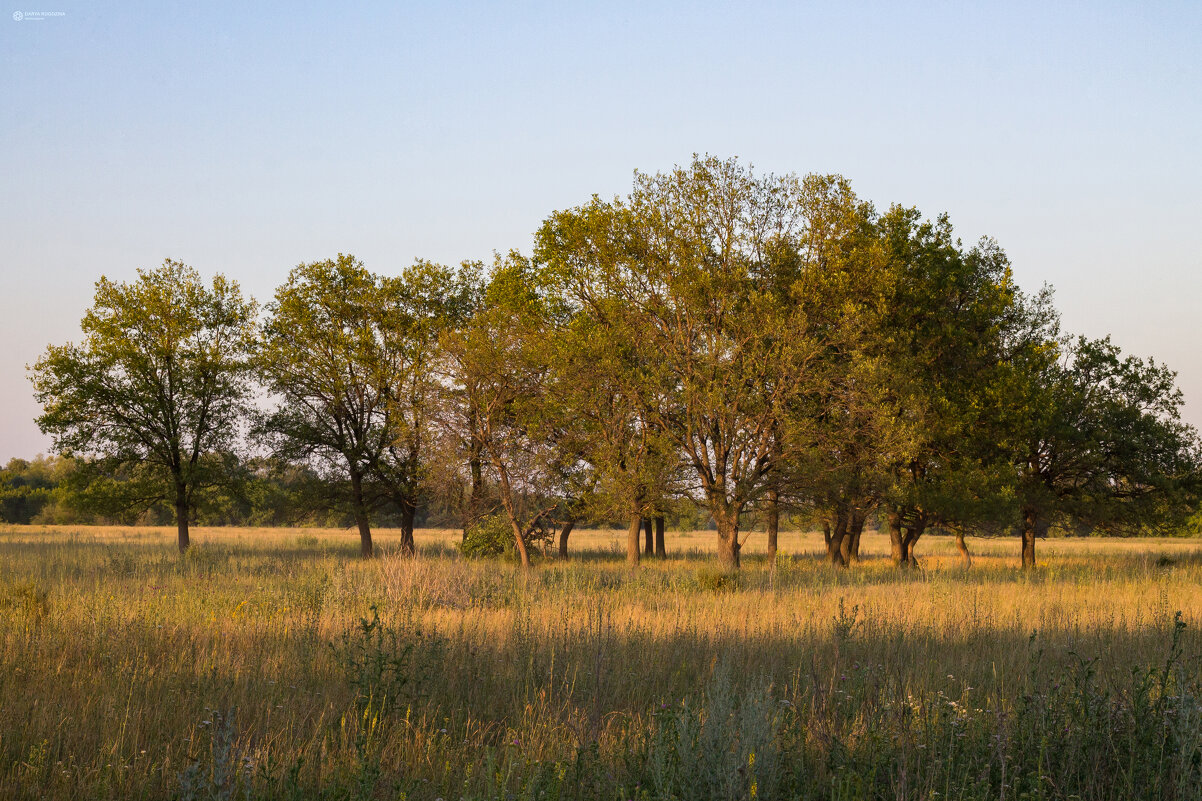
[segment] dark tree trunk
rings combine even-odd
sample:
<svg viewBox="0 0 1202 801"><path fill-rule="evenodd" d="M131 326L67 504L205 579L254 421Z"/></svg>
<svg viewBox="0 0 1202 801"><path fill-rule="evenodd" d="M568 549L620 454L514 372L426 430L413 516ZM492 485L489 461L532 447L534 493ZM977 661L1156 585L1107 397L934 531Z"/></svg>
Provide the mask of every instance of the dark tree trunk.
<svg viewBox="0 0 1202 801"><path fill-rule="evenodd" d="M634 568L638 566L640 558L640 532L642 528L642 517L638 514L633 514L631 520L627 534L627 562L629 567Z"/></svg>
<svg viewBox="0 0 1202 801"><path fill-rule="evenodd" d="M657 557L666 558L665 529L665 519L662 515L655 518L655 553Z"/></svg>
<svg viewBox="0 0 1202 801"><path fill-rule="evenodd" d="M839 567L847 567L847 562L843 551L847 534L848 522L848 515L845 509L840 508L836 512L831 530L831 535L828 547L828 558L832 565Z"/></svg>
<svg viewBox="0 0 1202 801"><path fill-rule="evenodd" d="M972 561L970 553L965 540L965 536L963 530L957 530L955 533L956 544L957 548L961 555L963 567L967 569L971 567Z"/></svg>
<svg viewBox="0 0 1202 801"><path fill-rule="evenodd" d="M563 525L559 534L558 543L558 556L565 559L568 558L568 542L569 536L573 529L575 521L569 519Z"/></svg>
<svg viewBox="0 0 1202 801"><path fill-rule="evenodd" d="M832 535L831 526L829 521L825 521L823 524L823 533L825 546L829 554L830 546L831 548Z"/></svg>
<svg viewBox="0 0 1202 801"><path fill-rule="evenodd" d="M654 554L654 522L652 518L644 518L643 522L644 536L644 555L649 557Z"/></svg>
<svg viewBox="0 0 1202 801"><path fill-rule="evenodd" d="M365 501L362 483L362 474L357 470L351 470L352 494L352 510L360 535L361 557L366 558L371 558L373 554L373 548L370 524Z"/></svg>
<svg viewBox="0 0 1202 801"><path fill-rule="evenodd" d="M851 517L847 538L848 546L846 550L845 558L849 564L855 564L860 562L860 541L865 523L865 515L861 512L855 512Z"/></svg>
<svg viewBox="0 0 1202 801"><path fill-rule="evenodd" d="M1022 569L1027 570L1034 569L1036 565L1035 552L1035 542L1039 523L1037 511L1034 507L1028 507L1023 510L1023 522L1021 535L1022 541Z"/></svg>
<svg viewBox="0 0 1202 801"><path fill-rule="evenodd" d="M406 500L401 500L399 504L401 511L401 551L403 555L412 556L416 553L414 537L414 528L416 512L416 505Z"/></svg>
<svg viewBox="0 0 1202 801"><path fill-rule="evenodd" d="M175 509L177 526L178 548L181 554L185 553L190 546L189 527L189 505L186 486L181 479L176 478Z"/></svg>
<svg viewBox="0 0 1202 801"><path fill-rule="evenodd" d="M767 549L769 564L775 563L778 549L779 511L779 493L774 489L768 493L767 499L768 503L766 515Z"/></svg>

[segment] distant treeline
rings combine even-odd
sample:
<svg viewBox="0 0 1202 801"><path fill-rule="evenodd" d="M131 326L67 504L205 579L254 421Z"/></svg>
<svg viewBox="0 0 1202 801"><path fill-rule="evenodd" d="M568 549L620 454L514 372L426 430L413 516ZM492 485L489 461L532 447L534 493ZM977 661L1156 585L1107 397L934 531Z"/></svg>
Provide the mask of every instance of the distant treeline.
<svg viewBox="0 0 1202 801"><path fill-rule="evenodd" d="M552 213L539 229L531 258L515 252L455 269L421 260L395 274L373 273L351 255L297 266L263 311L221 274L207 286L193 269L173 260L127 284L101 279L79 343L51 347L31 370L44 431L76 461L60 484L70 502L33 483L13 508L46 516L74 507L175 519L184 550L190 522L354 522L364 556L372 555L371 525L396 523L409 553L418 522L462 526L464 536L506 541L527 566L531 544L557 536L564 556L572 527L607 522L625 526L627 558L661 552L664 524L713 525L721 563L734 569L749 525L766 529L770 556L785 514L821 526L833 565L858 562L860 535L872 517L889 534L896 563L910 565L918 538L935 529L963 532L1020 532L1024 567L1035 565L1035 542L1051 530L1127 534L1180 532L1202 494L1202 457L1197 432L1178 417L1183 400L1171 369L1152 360L1125 356L1112 341L1062 335L1049 289L1028 295L1015 286L1007 256L992 239L964 247L944 215L931 220L902 205L879 212L837 175L759 176L735 160L698 159L666 174L638 174L629 196Z"/></svg>

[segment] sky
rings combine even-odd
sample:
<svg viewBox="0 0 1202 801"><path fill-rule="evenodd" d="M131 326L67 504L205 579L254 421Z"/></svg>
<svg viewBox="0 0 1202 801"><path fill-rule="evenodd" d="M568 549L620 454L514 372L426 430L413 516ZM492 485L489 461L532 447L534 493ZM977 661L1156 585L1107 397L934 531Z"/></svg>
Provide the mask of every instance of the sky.
<svg viewBox="0 0 1202 801"><path fill-rule="evenodd" d="M895 203L949 216L966 244L990 235L1006 250L1024 290L1053 285L1066 331L1113 339L1126 353L1153 357L1178 371L1186 421L1202 429L1202 3L816 2L719 4L702 2L388 3L258 5L70 2L51 0L34 7L12 0L0 19L0 462L48 451L26 370L51 343L75 342L98 277L127 281L170 258L238 280L245 291L265 302L294 265L352 252L377 272L395 272L419 257L450 264L532 245L532 233L551 211L629 192L634 171L654 172L689 163L694 153L735 156L763 172L840 173L882 210Z"/></svg>

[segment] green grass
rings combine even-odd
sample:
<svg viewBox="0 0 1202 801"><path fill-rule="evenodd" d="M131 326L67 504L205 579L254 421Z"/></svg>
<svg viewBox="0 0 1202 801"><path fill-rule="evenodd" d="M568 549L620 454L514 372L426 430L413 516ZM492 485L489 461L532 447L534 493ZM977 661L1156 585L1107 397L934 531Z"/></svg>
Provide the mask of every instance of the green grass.
<svg viewBox="0 0 1202 801"><path fill-rule="evenodd" d="M0 797L25 798L997 798L1200 798L1202 550L1196 540L1041 542L1039 571L1018 571L1016 541L973 541L974 568L964 571L949 540L924 540L918 548L924 569L899 573L890 565L883 536L865 535L865 564L836 572L820 560L821 537L783 534L781 560L770 571L752 538L742 571L733 578L714 569L711 533L669 536L670 559L627 570L617 532L573 534L573 560L542 559L527 576L509 562L459 559L453 532L419 531L417 560L388 555L396 534L378 532L383 558L362 562L352 533L326 530L200 529L192 552L180 559L168 529L0 528Z"/></svg>

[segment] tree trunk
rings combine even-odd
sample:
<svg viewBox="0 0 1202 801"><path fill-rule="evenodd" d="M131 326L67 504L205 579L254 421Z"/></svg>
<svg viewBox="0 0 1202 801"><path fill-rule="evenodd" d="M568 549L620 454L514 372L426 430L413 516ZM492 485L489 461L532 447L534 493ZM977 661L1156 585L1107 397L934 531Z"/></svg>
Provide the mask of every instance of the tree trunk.
<svg viewBox="0 0 1202 801"><path fill-rule="evenodd" d="M524 533L511 515L511 524L515 539L515 545L523 571L528 571L531 565L527 545L525 540Z"/></svg>
<svg viewBox="0 0 1202 801"><path fill-rule="evenodd" d="M643 522L644 534L644 555L649 557L654 554L654 522L652 518L644 518Z"/></svg>
<svg viewBox="0 0 1202 801"><path fill-rule="evenodd" d="M768 504L766 516L767 543L768 563L773 564L776 559L778 548L779 510L779 492L774 490L769 492L767 496Z"/></svg>
<svg viewBox="0 0 1202 801"><path fill-rule="evenodd" d="M474 430L470 433L469 456L470 487L466 513L464 523L463 540L466 541L468 529L476 522L479 516L479 506L483 480L482 475L482 443ZM469 418L474 421L474 407Z"/></svg>
<svg viewBox="0 0 1202 801"><path fill-rule="evenodd" d="M902 567L905 556L903 546L902 520L900 511L896 509L891 509L887 515L887 520L891 544L891 555L896 567Z"/></svg>
<svg viewBox="0 0 1202 801"><path fill-rule="evenodd" d="M1035 543L1038 523L1039 523L1037 511L1034 507L1028 507L1023 510L1023 522L1021 535L1022 541L1022 569L1027 570L1034 569L1036 565L1035 556Z"/></svg>
<svg viewBox="0 0 1202 801"><path fill-rule="evenodd" d="M657 557L666 558L665 529L665 519L662 515L655 518L655 553Z"/></svg>
<svg viewBox="0 0 1202 801"><path fill-rule="evenodd" d="M352 492L352 510L360 535L361 557L366 558L371 558L373 554L373 546L369 520L362 485L362 473L354 468L351 472Z"/></svg>
<svg viewBox="0 0 1202 801"><path fill-rule="evenodd" d="M903 565L908 566L915 566L917 563L913 554L914 547L919 539L925 531L926 522L920 515L914 524L905 528L905 533L902 541L903 557Z"/></svg>
<svg viewBox="0 0 1202 801"><path fill-rule="evenodd" d="M575 520L568 520L563 525L559 534L558 545L558 556L564 559L568 558L568 538L574 527Z"/></svg>
<svg viewBox="0 0 1202 801"><path fill-rule="evenodd" d="M849 564L855 564L860 562L860 541L865 523L866 515L861 512L857 512L852 514L847 537L848 546L846 550L845 557Z"/></svg>
<svg viewBox="0 0 1202 801"><path fill-rule="evenodd" d="M530 561L525 539L525 533L519 523L518 516L513 500L513 496L507 466L502 460L493 460L492 465L497 470L502 505L510 522L516 549L523 571L528 571L530 567Z"/></svg>
<svg viewBox="0 0 1202 801"><path fill-rule="evenodd" d="M399 504L401 511L401 553L406 556L413 556L416 552L414 537L414 527L416 511L416 505L403 499Z"/></svg>
<svg viewBox="0 0 1202 801"><path fill-rule="evenodd" d="M826 520L823 524L823 533L825 546L829 552L831 545L832 535L830 522Z"/></svg>
<svg viewBox="0 0 1202 801"><path fill-rule="evenodd" d="M841 508L836 511L828 548L828 557L831 564L837 567L847 567L847 562L843 552L847 535L848 517L846 510Z"/></svg>
<svg viewBox="0 0 1202 801"><path fill-rule="evenodd" d="M178 549L181 554L185 553L190 546L189 529L189 505L186 487L182 480L177 478L176 483L175 508L178 539Z"/></svg>
<svg viewBox="0 0 1202 801"><path fill-rule="evenodd" d="M720 565L724 568L734 570L740 567L740 544L738 540L738 517L737 512L733 517L729 515L715 515L714 517L717 528L718 542L718 556Z"/></svg>
<svg viewBox="0 0 1202 801"><path fill-rule="evenodd" d="M955 535L957 548L961 554L963 566L966 570L971 567L972 561L970 553L965 541L965 536L962 530L956 530Z"/></svg>
<svg viewBox="0 0 1202 801"><path fill-rule="evenodd" d="M638 566L640 557L640 532L642 528L642 517L638 514L633 514L628 528L627 541L627 562L629 567L633 569Z"/></svg>

